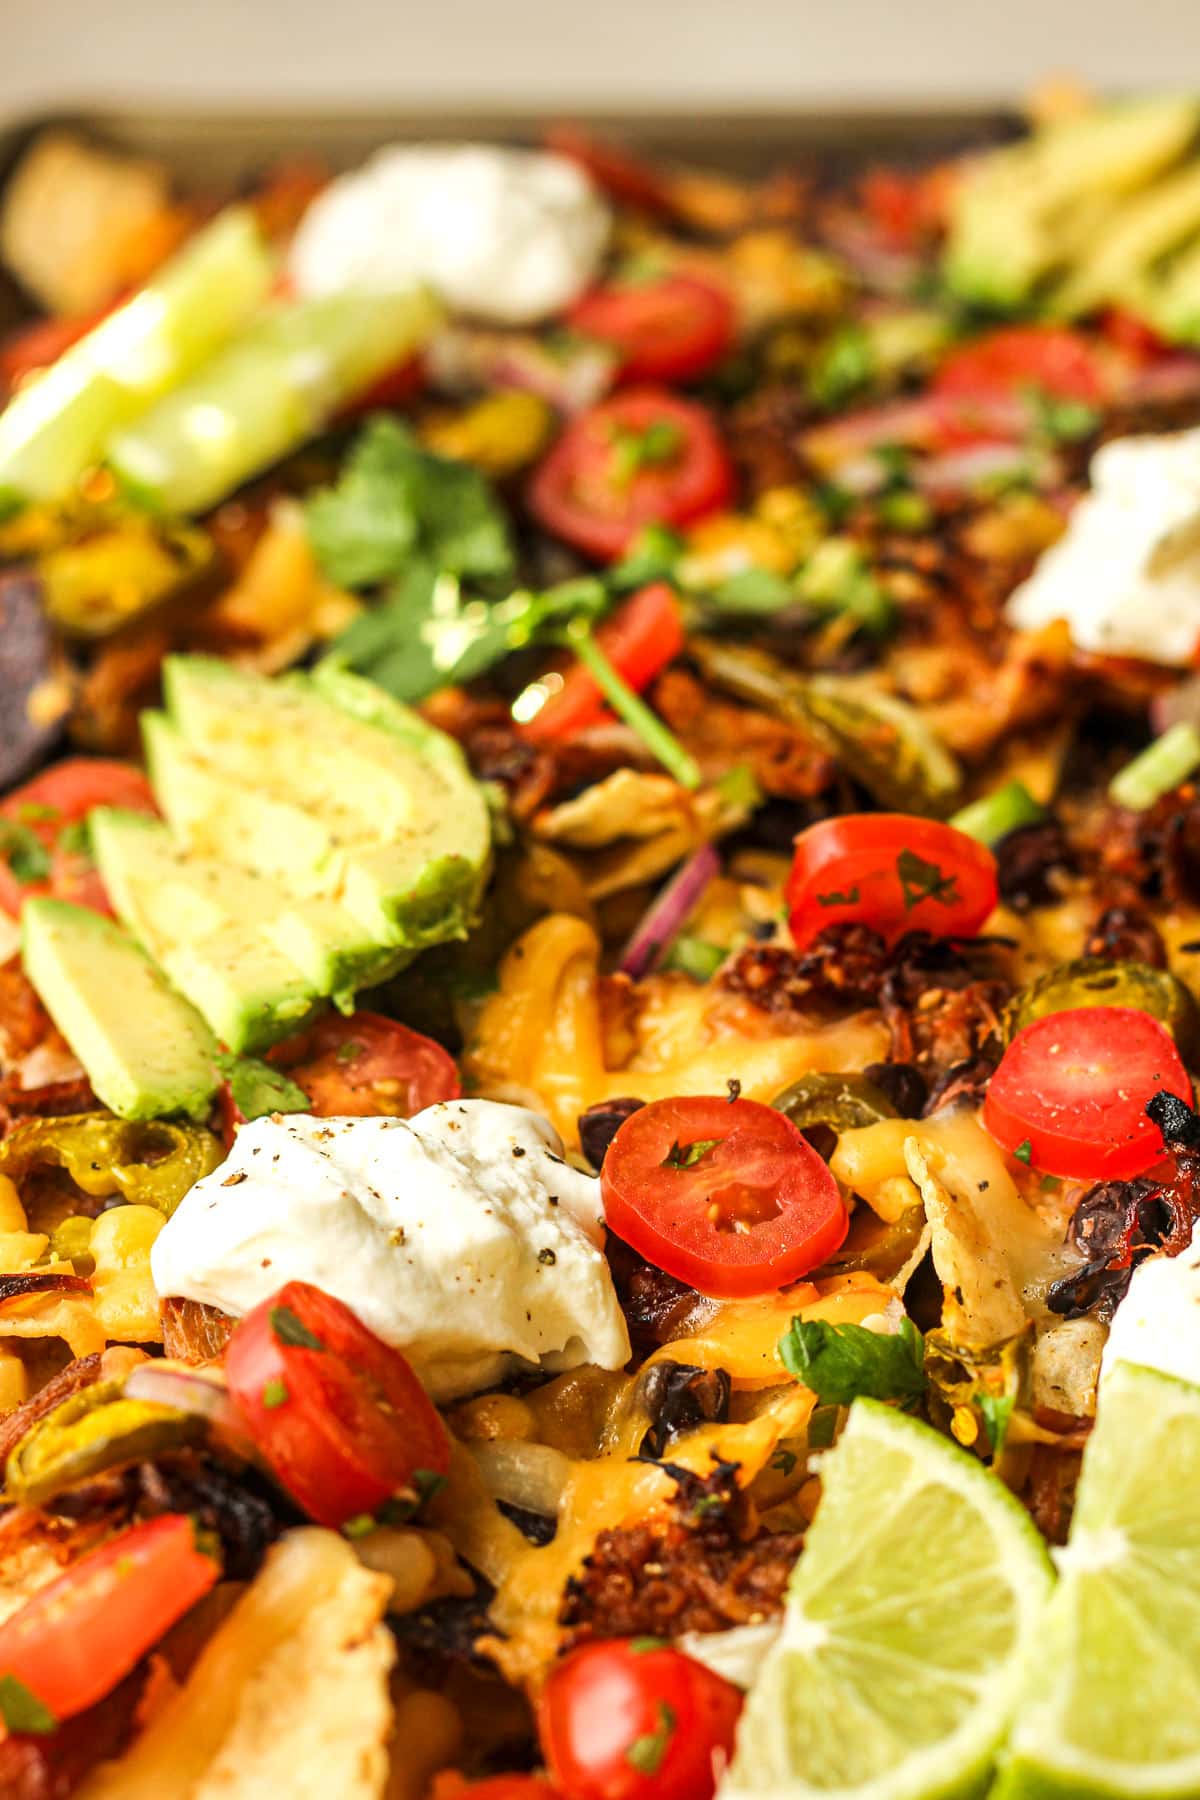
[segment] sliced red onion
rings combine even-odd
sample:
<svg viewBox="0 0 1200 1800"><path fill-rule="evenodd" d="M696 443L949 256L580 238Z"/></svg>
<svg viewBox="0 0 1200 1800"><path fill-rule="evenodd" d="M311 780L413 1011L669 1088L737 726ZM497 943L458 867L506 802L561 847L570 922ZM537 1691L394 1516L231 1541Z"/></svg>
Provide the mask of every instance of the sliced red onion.
<svg viewBox="0 0 1200 1800"><path fill-rule="evenodd" d="M618 966L621 971L636 980L659 964L706 888L720 871L720 859L714 847L706 843L683 865L647 910L625 946Z"/></svg>
<svg viewBox="0 0 1200 1800"><path fill-rule="evenodd" d="M912 474L915 484L926 493L966 493L980 484L1030 471L1038 488L1051 485L1060 478L1061 463L1052 453L1021 444L992 442L979 444L944 453L913 466Z"/></svg>
<svg viewBox="0 0 1200 1800"><path fill-rule="evenodd" d="M124 1383L124 1396L169 1407L201 1417L208 1424L213 1437L247 1460L254 1455L254 1446L244 1418L224 1385L196 1372L169 1365L151 1359L139 1364L131 1370Z"/></svg>
<svg viewBox="0 0 1200 1800"><path fill-rule="evenodd" d="M482 387L506 386L531 392L561 412L570 415L591 406L608 392L617 368L617 354L606 345L582 338L561 350L552 350L531 335L456 327L438 333L424 355L430 381L438 389L456 394Z"/></svg>
<svg viewBox="0 0 1200 1800"><path fill-rule="evenodd" d="M1200 356L1181 352L1159 358L1135 372L1121 389L1120 398L1124 404L1141 404L1155 402L1167 402L1195 397L1200 400Z"/></svg>
<svg viewBox="0 0 1200 1800"><path fill-rule="evenodd" d="M1200 730L1200 676L1192 676L1169 689L1154 696L1150 703L1150 719L1156 733L1160 735L1178 724L1189 724Z"/></svg>

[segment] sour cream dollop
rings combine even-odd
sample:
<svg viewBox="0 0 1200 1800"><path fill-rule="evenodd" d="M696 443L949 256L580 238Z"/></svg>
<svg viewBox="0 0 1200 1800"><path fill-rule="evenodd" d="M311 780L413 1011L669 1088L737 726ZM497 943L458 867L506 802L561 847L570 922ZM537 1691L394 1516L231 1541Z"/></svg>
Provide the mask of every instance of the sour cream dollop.
<svg viewBox="0 0 1200 1800"><path fill-rule="evenodd" d="M617 1370L630 1358L630 1343L605 1256L599 1182L566 1163L562 1142L548 1121L523 1107L465 1099L431 1106L409 1120L272 1115L243 1126L225 1163L193 1187L157 1239L152 1252L152 1272L160 1296L184 1296L240 1317L291 1279L311 1282L340 1298L380 1337L404 1352L434 1398L442 1402L492 1385L516 1367L538 1366L553 1373L587 1362Z"/></svg>
<svg viewBox="0 0 1200 1800"><path fill-rule="evenodd" d="M1060 619L1067 622L1074 644L1091 653L1133 656L1170 666L1189 665L1200 638L1200 428L1172 434L1115 439L1096 453L1090 467L1091 492L1076 505L1065 535L1044 553L1032 575L1010 597L1007 610L1009 621L1021 629L1038 629Z"/></svg>
<svg viewBox="0 0 1200 1800"><path fill-rule="evenodd" d="M1127 1293L1116 1308L1103 1354L1101 1369L1102 1380L1119 1361L1138 1363L1194 1383L1200 1383L1200 1225L1194 1228L1190 1245L1177 1256L1152 1256L1136 1266Z"/></svg>
<svg viewBox="0 0 1200 1800"><path fill-rule="evenodd" d="M377 152L361 169L336 179L305 213L290 251L290 274L301 295L321 295L352 288L391 292L417 281L429 284L453 309L503 324L532 324L574 301L594 276L609 235L610 215L606 203L583 171L562 156L513 148L462 144L390 146Z"/></svg>

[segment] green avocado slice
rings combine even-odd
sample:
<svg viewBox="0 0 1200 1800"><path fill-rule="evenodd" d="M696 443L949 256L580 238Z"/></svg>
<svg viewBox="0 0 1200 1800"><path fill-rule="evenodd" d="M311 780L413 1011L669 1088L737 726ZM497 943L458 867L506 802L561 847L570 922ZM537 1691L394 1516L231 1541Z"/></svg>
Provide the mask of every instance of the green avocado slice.
<svg viewBox="0 0 1200 1800"><path fill-rule="evenodd" d="M181 1113L200 1121L207 1116L218 1086L216 1039L201 1014L172 988L153 961L118 924L92 910L41 896L27 901L21 914L24 969L55 1024L84 1067L97 1097L122 1119L145 1119Z"/></svg>

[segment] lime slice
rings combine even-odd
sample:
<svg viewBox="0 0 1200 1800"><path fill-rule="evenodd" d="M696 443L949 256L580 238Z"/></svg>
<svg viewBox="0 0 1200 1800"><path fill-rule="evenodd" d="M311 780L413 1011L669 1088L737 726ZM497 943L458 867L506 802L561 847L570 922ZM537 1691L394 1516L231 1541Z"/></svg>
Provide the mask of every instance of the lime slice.
<svg viewBox="0 0 1200 1800"><path fill-rule="evenodd" d="M1044 1622L999 1791L1003 1796L1154 1796L1156 1800L1200 1794L1200 1387L1134 1365L1118 1364L1101 1389L1097 1426L1088 1444L1068 1546L1060 1555L1061 1578Z"/></svg>
<svg viewBox="0 0 1200 1800"><path fill-rule="evenodd" d="M922 1800L978 1792L1012 1715L1025 1654L1051 1587L1050 1559L1027 1514L986 1468L930 1428L876 1402L857 1401L837 1448L822 1463L823 1498L792 1583L781 1635L748 1699L720 1800L799 1800L816 1795L857 1800Z"/></svg>

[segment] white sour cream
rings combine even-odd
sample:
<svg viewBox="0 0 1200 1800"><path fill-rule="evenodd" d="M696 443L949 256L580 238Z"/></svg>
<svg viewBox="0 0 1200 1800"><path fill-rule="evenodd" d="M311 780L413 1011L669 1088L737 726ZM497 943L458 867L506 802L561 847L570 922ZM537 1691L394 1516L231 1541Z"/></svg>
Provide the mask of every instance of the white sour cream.
<svg viewBox="0 0 1200 1800"><path fill-rule="evenodd" d="M598 1179L572 1169L549 1122L524 1108L479 1099L435 1104L410 1120L273 1115L243 1126L225 1163L189 1192L152 1247L152 1270L159 1295L187 1297L240 1317L291 1279L311 1282L343 1300L373 1332L406 1354L433 1397L441 1402L487 1387L521 1365L559 1371L587 1362L618 1370L632 1353L605 1256Z"/></svg>
<svg viewBox="0 0 1200 1800"><path fill-rule="evenodd" d="M1006 612L1011 623L1029 631L1065 619L1075 645L1091 653L1133 656L1166 665L1189 665L1200 638L1200 428L1172 434L1119 439L1101 448L1090 467L1092 491L1077 504L1065 535L1044 553L1030 578L1014 592Z"/></svg>
<svg viewBox="0 0 1200 1800"><path fill-rule="evenodd" d="M1107 1376L1118 1361L1137 1363L1200 1384L1200 1225L1194 1228L1190 1246L1175 1257L1153 1256L1136 1266L1129 1287L1114 1316L1102 1358L1101 1379Z"/></svg>
<svg viewBox="0 0 1200 1800"><path fill-rule="evenodd" d="M467 144L445 145L396 145L380 150L360 169L335 180L305 213L291 248L289 272L302 295L320 295L352 288L392 291L418 281L429 284L452 308L479 318L513 325L535 323L575 300L594 276L609 236L610 210L584 172L564 157L527 150Z"/></svg>

